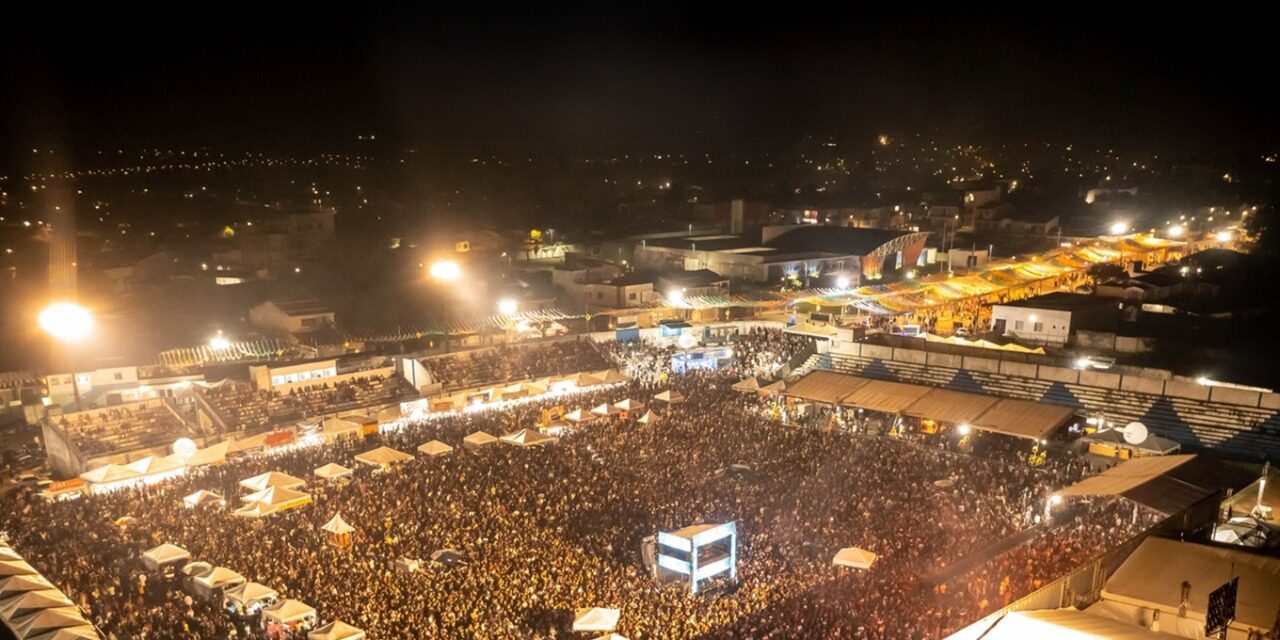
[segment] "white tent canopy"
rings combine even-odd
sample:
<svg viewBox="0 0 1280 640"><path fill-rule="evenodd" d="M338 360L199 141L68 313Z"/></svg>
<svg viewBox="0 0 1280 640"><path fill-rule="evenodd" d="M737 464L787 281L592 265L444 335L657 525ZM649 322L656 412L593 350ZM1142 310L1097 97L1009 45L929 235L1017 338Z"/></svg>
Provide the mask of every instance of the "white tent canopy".
<svg viewBox="0 0 1280 640"><path fill-rule="evenodd" d="M1096 616L1074 609L1060 609L1013 612L1005 616L983 636L983 640L1024 640L1028 639L1055 640L1174 640L1180 636L1158 632L1133 624L1128 624Z"/></svg>
<svg viewBox="0 0 1280 640"><path fill-rule="evenodd" d="M530 447L554 443L557 439L554 437L545 435L533 430L526 428L514 433L505 435L500 439L504 443L520 447Z"/></svg>
<svg viewBox="0 0 1280 640"><path fill-rule="evenodd" d="M415 458L411 455L386 446L382 446L375 449L361 453L355 456L356 461L367 465L385 467L410 461Z"/></svg>
<svg viewBox="0 0 1280 640"><path fill-rule="evenodd" d="M860 569L869 569L878 557L876 553L856 547L848 547L840 550L833 558L833 565L840 566L845 566Z"/></svg>
<svg viewBox="0 0 1280 640"><path fill-rule="evenodd" d="M184 503L187 507L192 508L206 504L225 503L225 499L219 494L205 490L199 490L183 498Z"/></svg>
<svg viewBox="0 0 1280 640"><path fill-rule="evenodd" d="M615 629L620 617L620 609L593 607L576 609L572 630L576 632L581 631L600 631L607 632Z"/></svg>
<svg viewBox="0 0 1280 640"><path fill-rule="evenodd" d="M341 514L337 514L322 526L322 530L335 535L343 535L350 534L356 531L355 528L348 524L341 516Z"/></svg>
<svg viewBox="0 0 1280 640"><path fill-rule="evenodd" d="M439 440L432 440L428 442L418 446L417 449L422 454L432 457L444 455L453 451L453 447Z"/></svg>
<svg viewBox="0 0 1280 640"><path fill-rule="evenodd" d="M272 600L279 597L278 592L271 588L256 582L247 582L243 584L226 591L224 595L227 600L243 606L260 601Z"/></svg>
<svg viewBox="0 0 1280 640"><path fill-rule="evenodd" d="M603 374L602 378L602 382L606 384L613 384L628 381L630 378L616 369L610 369Z"/></svg>
<svg viewBox="0 0 1280 640"><path fill-rule="evenodd" d="M288 489L295 489L305 486L305 480L283 473L271 471L241 481L240 485L244 488L253 491L261 491L269 488L276 487Z"/></svg>
<svg viewBox="0 0 1280 640"><path fill-rule="evenodd" d="M191 457L186 460L186 464L189 468L194 467L213 464L219 464L224 463L231 444L230 440L226 440L197 451Z"/></svg>
<svg viewBox="0 0 1280 640"><path fill-rule="evenodd" d="M313 470L313 475L323 479L332 480L352 475L355 471L336 463L329 463Z"/></svg>
<svg viewBox="0 0 1280 640"><path fill-rule="evenodd" d="M165 565L181 562L189 561L192 555L184 549L173 544L165 543L145 551L142 555L145 565L153 570Z"/></svg>
<svg viewBox="0 0 1280 640"><path fill-rule="evenodd" d="M684 402L685 398L679 391L673 390L666 390L655 395L653 399L670 404L679 404Z"/></svg>
<svg viewBox="0 0 1280 640"><path fill-rule="evenodd" d="M195 583L210 589L233 587L243 583L247 580L242 575L230 569L223 567L216 567L205 574L194 578Z"/></svg>
<svg viewBox="0 0 1280 640"><path fill-rule="evenodd" d="M113 464L108 464L81 474L80 476L85 482L93 484L101 484L124 481L140 478L142 475L135 470L124 466Z"/></svg>
<svg viewBox="0 0 1280 640"><path fill-rule="evenodd" d="M361 424L347 419L331 417L323 420L321 427L321 434L325 440L331 442L342 437L359 437L363 435L363 428Z"/></svg>
<svg viewBox="0 0 1280 640"><path fill-rule="evenodd" d="M463 447L473 449L495 444L498 439L490 434L483 431L476 431L467 436L463 440Z"/></svg>
<svg viewBox="0 0 1280 640"><path fill-rule="evenodd" d="M638 419L638 422L642 424L654 424L660 421L661 417L653 411L649 409L642 417Z"/></svg>
<svg viewBox="0 0 1280 640"><path fill-rule="evenodd" d="M616 633L611 632L593 639L594 640L628 640L626 637Z"/></svg>
<svg viewBox="0 0 1280 640"><path fill-rule="evenodd" d="M308 633L308 640L362 640L367 637L366 633L362 630L336 619L335 621L320 627Z"/></svg>
<svg viewBox="0 0 1280 640"><path fill-rule="evenodd" d="M134 471L141 475L154 475L171 472L182 468L185 466L183 462L177 459L170 457L166 457L162 458L154 456L146 456L123 466Z"/></svg>
<svg viewBox="0 0 1280 640"><path fill-rule="evenodd" d="M602 403L591 410L591 413L600 416L608 416L620 413L621 409L607 403Z"/></svg>
<svg viewBox="0 0 1280 640"><path fill-rule="evenodd" d="M581 409L576 409L565 414L564 419L570 422L578 423L585 422L595 419L595 416L588 412L585 412Z"/></svg>
<svg viewBox="0 0 1280 640"><path fill-rule="evenodd" d="M644 411L645 405L639 401L628 398L614 403L613 407L621 411L634 412Z"/></svg>
<svg viewBox="0 0 1280 640"><path fill-rule="evenodd" d="M748 377L732 385L732 390L745 393L758 391L762 388L758 380L754 377Z"/></svg>
<svg viewBox="0 0 1280 640"><path fill-rule="evenodd" d="M297 622L316 615L316 609L300 601L291 599L285 599L263 609L262 613L267 620L284 624Z"/></svg>

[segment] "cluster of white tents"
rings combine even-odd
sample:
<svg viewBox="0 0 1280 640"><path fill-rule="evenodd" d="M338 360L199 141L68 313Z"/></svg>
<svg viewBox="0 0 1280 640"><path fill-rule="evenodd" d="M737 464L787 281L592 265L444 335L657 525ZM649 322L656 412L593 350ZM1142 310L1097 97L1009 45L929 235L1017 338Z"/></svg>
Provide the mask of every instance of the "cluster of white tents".
<svg viewBox="0 0 1280 640"><path fill-rule="evenodd" d="M0 542L0 620L16 640L74 640L85 639L100 640L101 636L72 601L29 564L12 548Z"/></svg>
<svg viewBox="0 0 1280 640"><path fill-rule="evenodd" d="M456 391L446 395L432 397L421 405L425 409L429 407L432 412L441 411L462 410L478 402L482 404L515 400L551 393L569 392L580 389L629 381L627 376L616 369L598 371L538 378L522 382L493 385Z"/></svg>
<svg viewBox="0 0 1280 640"><path fill-rule="evenodd" d="M161 457L157 456L147 456L125 464L106 464L79 475L89 492L99 493L137 484L157 482L185 474L188 469L224 462L231 442L225 441L203 449L199 449L188 455L184 452Z"/></svg>
<svg viewBox="0 0 1280 640"><path fill-rule="evenodd" d="M191 554L180 547L166 543L145 551L142 555L144 565L155 572L167 567L181 567L182 574L188 578L193 589L208 598L220 593L225 602L246 613L260 611L265 621L287 625L315 619L317 615L315 608L301 601L287 598L281 599L278 591L268 586L247 580L244 576L228 568L213 566L205 562L191 562ZM308 632L308 640L359 640L366 637L365 632L341 621L335 621ZM290 481L277 477L263 480L255 476L255 486L267 486L266 491L284 488ZM66 636L67 640L80 637L99 638L96 633L91 636ZM30 637L46 640L46 636L19 636L20 640ZM271 486L269 482L281 482L281 486Z"/></svg>
<svg viewBox="0 0 1280 640"><path fill-rule="evenodd" d="M271 471L241 481L240 486L252 492L242 498L243 506L235 510L233 514L241 517L258 518L289 509L306 505L312 501L312 495L298 490L305 487L305 481L285 473Z"/></svg>

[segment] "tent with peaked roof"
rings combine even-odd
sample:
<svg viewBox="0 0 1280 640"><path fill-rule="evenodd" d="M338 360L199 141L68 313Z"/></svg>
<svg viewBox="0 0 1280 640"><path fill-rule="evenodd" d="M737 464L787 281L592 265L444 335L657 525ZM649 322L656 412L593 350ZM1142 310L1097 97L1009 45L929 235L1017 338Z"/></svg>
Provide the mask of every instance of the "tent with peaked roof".
<svg viewBox="0 0 1280 640"><path fill-rule="evenodd" d="M477 431L470 434L463 439L463 447L469 449L476 449L497 443L498 439L487 432L481 431Z"/></svg>
<svg viewBox="0 0 1280 640"><path fill-rule="evenodd" d="M637 413L644 410L645 405L639 401L628 398L614 403L613 407L619 410L631 413L633 412Z"/></svg>
<svg viewBox="0 0 1280 640"><path fill-rule="evenodd" d="M171 456L167 457L146 456L130 463L123 465L143 476L157 475L176 471L185 467L184 462Z"/></svg>
<svg viewBox="0 0 1280 640"><path fill-rule="evenodd" d="M86 483L93 484L104 484L132 480L140 478L141 474L134 470L125 466L113 464L108 464L81 474L80 476Z"/></svg>
<svg viewBox="0 0 1280 640"><path fill-rule="evenodd" d="M355 456L356 461L367 465L385 468L410 461L415 458L411 455L386 446L382 446L375 449L361 453Z"/></svg>
<svg viewBox="0 0 1280 640"><path fill-rule="evenodd" d="M581 409L576 409L565 414L564 419L569 422L578 423L588 422L597 418L596 416L589 412L585 412Z"/></svg>
<svg viewBox="0 0 1280 640"><path fill-rule="evenodd" d="M56 589L56 587L40 574L34 574L32 575L23 575L4 578L0 578L0 599L8 598L14 594L30 591Z"/></svg>
<svg viewBox="0 0 1280 640"><path fill-rule="evenodd" d="M855 547L848 547L840 550L833 558L833 565L850 567L860 569L869 569L878 557L877 554L867 550Z"/></svg>
<svg viewBox="0 0 1280 640"><path fill-rule="evenodd" d="M340 514L337 514L321 527L323 531L336 535L347 535L355 532L355 528L350 525L342 518Z"/></svg>
<svg viewBox="0 0 1280 640"><path fill-rule="evenodd" d="M23 615L27 612L43 609L66 606L74 604L62 592L56 589L45 589L41 590L24 592L6 600L0 601L0 618L11 619Z"/></svg>
<svg viewBox="0 0 1280 640"><path fill-rule="evenodd" d="M49 631L67 627L76 627L88 624L78 607L71 605L37 610L7 621L16 637L22 639L31 638L39 634Z"/></svg>
<svg viewBox="0 0 1280 640"><path fill-rule="evenodd" d="M744 393L752 393L760 390L761 386L758 380L754 377L748 377L732 385L732 390Z"/></svg>
<svg viewBox="0 0 1280 640"><path fill-rule="evenodd" d="M225 599L244 608L256 602L272 601L280 597L276 590L256 582L247 582L224 592Z"/></svg>
<svg viewBox="0 0 1280 640"><path fill-rule="evenodd" d="M602 378L584 372L577 375L575 379L576 385L579 387L588 387L602 384L603 382Z"/></svg>
<svg viewBox="0 0 1280 640"><path fill-rule="evenodd" d="M679 404L683 403L685 399L683 394L675 390L666 390L655 395L653 400L664 402L671 405Z"/></svg>
<svg viewBox="0 0 1280 640"><path fill-rule="evenodd" d="M330 417L322 420L320 433L326 442L333 442L344 437L357 438L363 437L363 427L360 423L347 419L334 417Z"/></svg>
<svg viewBox="0 0 1280 640"><path fill-rule="evenodd" d="M333 480L350 476L355 472L353 470L336 463L328 463L313 470L313 475L326 480Z"/></svg>
<svg viewBox="0 0 1280 640"><path fill-rule="evenodd" d="M230 449L231 440L224 440L218 443L196 451L192 456L185 461L187 467L190 468L207 465L223 464Z"/></svg>
<svg viewBox="0 0 1280 640"><path fill-rule="evenodd" d="M572 628L574 632L582 631L611 631L616 628L620 615L620 609L593 607L576 609Z"/></svg>
<svg viewBox="0 0 1280 640"><path fill-rule="evenodd" d="M547 393L549 389L549 381L546 379L537 381L533 381L525 383L525 390L530 395L539 395Z"/></svg>
<svg viewBox="0 0 1280 640"><path fill-rule="evenodd" d="M247 580L242 575L226 567L214 567L213 569L193 579L194 583L206 589L211 590L221 588L232 588L245 582Z"/></svg>
<svg viewBox="0 0 1280 640"><path fill-rule="evenodd" d="M0 577L24 576L38 574L38 572L28 563L24 560L18 560L0 561Z"/></svg>
<svg viewBox="0 0 1280 640"><path fill-rule="evenodd" d="M241 499L245 502L251 504L261 504L271 507L274 512L305 505L311 502L312 496L308 493L282 488L274 487L251 494Z"/></svg>
<svg viewBox="0 0 1280 640"><path fill-rule="evenodd" d="M69 627L64 627L42 633L32 637L28 640L101 640L101 636L93 626L86 622L86 624Z"/></svg>
<svg viewBox="0 0 1280 640"><path fill-rule="evenodd" d="M153 570L157 570L164 566L171 564L185 563L191 559L191 553L180 547L169 543L165 543L143 552L142 556L145 566Z"/></svg>
<svg viewBox="0 0 1280 640"><path fill-rule="evenodd" d="M225 504L225 499L220 494L205 490L199 490L183 498L184 505L189 508L192 508L208 504L208 505Z"/></svg>
<svg viewBox="0 0 1280 640"><path fill-rule="evenodd" d="M602 377L602 382L605 384L611 384L629 381L629 378L616 369L609 369Z"/></svg>
<svg viewBox="0 0 1280 640"><path fill-rule="evenodd" d="M252 502L234 510L232 514L239 517L256 518L260 518L276 512L277 510L264 503L258 502Z"/></svg>
<svg viewBox="0 0 1280 640"><path fill-rule="evenodd" d="M786 385L785 381L781 379L763 386L759 389L759 393L776 395L780 394L786 390Z"/></svg>
<svg viewBox="0 0 1280 640"><path fill-rule="evenodd" d="M282 624L294 623L316 615L316 609L300 601L291 599L285 599L263 609L262 612L265 619Z"/></svg>
<svg viewBox="0 0 1280 640"><path fill-rule="evenodd" d="M308 640L363 640L367 637L366 633L362 630L339 620L337 620L309 632L307 636Z"/></svg>
<svg viewBox="0 0 1280 640"><path fill-rule="evenodd" d="M445 455L453 451L453 447L439 440L432 440L419 446L417 450L421 453L430 457Z"/></svg>
<svg viewBox="0 0 1280 640"><path fill-rule="evenodd" d="M520 447L530 447L554 443L557 439L554 437L542 434L536 431L526 428L516 432L502 436L501 441L508 444Z"/></svg>
<svg viewBox="0 0 1280 640"><path fill-rule="evenodd" d="M296 489L305 486L306 482L302 479L281 472L271 471L244 480L240 482L240 486L253 491L261 491L270 488Z"/></svg>
<svg viewBox="0 0 1280 640"><path fill-rule="evenodd" d="M653 411L649 410L637 421L641 424L655 424L662 419L661 417Z"/></svg>
<svg viewBox="0 0 1280 640"><path fill-rule="evenodd" d="M594 640L628 640L625 636L612 632L606 634L593 639Z"/></svg>
<svg viewBox="0 0 1280 640"><path fill-rule="evenodd" d="M621 412L621 410L607 403L602 403L591 410L591 413L597 416L604 417L615 415Z"/></svg>

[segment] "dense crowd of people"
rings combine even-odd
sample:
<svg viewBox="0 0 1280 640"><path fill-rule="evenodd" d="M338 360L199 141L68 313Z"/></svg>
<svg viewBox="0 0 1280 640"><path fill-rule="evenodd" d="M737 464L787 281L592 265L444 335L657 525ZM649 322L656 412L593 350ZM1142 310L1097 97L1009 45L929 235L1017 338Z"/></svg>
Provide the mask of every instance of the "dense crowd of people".
<svg viewBox="0 0 1280 640"><path fill-rule="evenodd" d="M623 385L408 422L378 437L267 453L197 470L163 484L55 504L23 491L2 498L0 527L24 556L85 609L90 619L118 639L268 637L260 623L230 618L219 602L202 602L145 570L140 552L166 541L187 549L195 559L226 567L317 608L321 623L339 618L380 638L553 638L567 633L576 607L620 608L619 633L634 640L813 637L872 639L937 639L1035 587L1045 584L1152 524L1125 501L1078 505L1037 526L1027 520L1066 479L1062 471L1030 467L1013 459L962 455L912 439L779 425L760 397L730 390L762 354L772 363L805 346L773 331L749 335L737 342L749 364L720 371L668 376L661 365ZM719 579L697 596L684 583L659 584L641 562L644 537L701 522L737 522L739 570L736 584ZM550 446L525 449L498 444L472 451L458 445L477 429L496 435L534 426L549 407L584 408L625 398L642 401L662 417L649 425L615 417L578 427ZM255 521L230 515L243 493L237 482L270 469L306 478L313 503ZM363 468L350 480L333 483L312 476L312 470L331 461L355 468L354 455L382 443L407 452L434 438L458 447L447 456L418 458L386 473ZM938 569L980 555L993 543L1021 534L1028 539L939 584L928 580ZM459 550L465 564L450 568L428 563L422 573L397 571L398 558L425 559L443 548ZM866 572L831 566L834 553L846 546L863 547L880 556ZM638 343L608 351L631 362L669 362L669 352L657 345ZM357 530L350 548L332 546L320 526L338 513ZM231 508L187 509L181 498L201 488L225 495ZM666 389L680 391L686 402L668 407L652 396ZM740 473L716 473L737 464Z"/></svg>
<svg viewBox="0 0 1280 640"><path fill-rule="evenodd" d="M440 383L447 391L506 382L608 368L609 364L590 339L581 338L528 345L504 345L493 348L422 359L422 364L431 374L433 381Z"/></svg>

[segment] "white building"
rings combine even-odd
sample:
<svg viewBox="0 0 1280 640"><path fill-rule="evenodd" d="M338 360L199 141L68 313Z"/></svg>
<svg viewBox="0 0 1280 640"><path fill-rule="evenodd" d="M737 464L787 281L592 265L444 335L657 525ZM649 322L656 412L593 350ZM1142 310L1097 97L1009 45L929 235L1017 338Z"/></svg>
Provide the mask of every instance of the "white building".
<svg viewBox="0 0 1280 640"><path fill-rule="evenodd" d="M271 300L265 301L249 309L249 321L251 326L262 331L293 334L314 332L333 325L335 321L335 313L331 308L314 299L275 302Z"/></svg>

